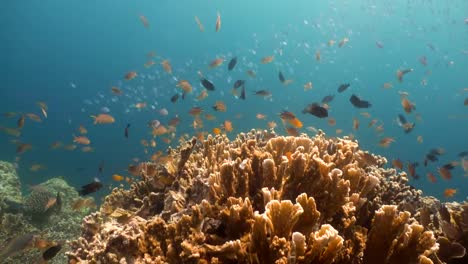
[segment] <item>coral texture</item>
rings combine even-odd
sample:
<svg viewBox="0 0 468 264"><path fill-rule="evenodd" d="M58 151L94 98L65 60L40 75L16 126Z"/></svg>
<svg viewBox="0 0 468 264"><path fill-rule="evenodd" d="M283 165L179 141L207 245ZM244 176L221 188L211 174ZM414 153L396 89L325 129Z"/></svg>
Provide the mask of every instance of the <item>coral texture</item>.
<svg viewBox="0 0 468 264"><path fill-rule="evenodd" d="M100 211L86 217L82 225L82 236L71 244L72 251L67 252L71 263L340 263L441 263L441 258L445 260L464 256L462 231L466 230L466 211L449 210L452 234L444 241L440 240L446 230L437 231L429 219L422 223L420 211L427 205L436 206L437 200L423 199L422 193L408 185L406 175L384 167L386 159L360 150L358 143L347 138L327 138L322 132L313 138L302 135L298 137L275 136L272 132L251 130L231 141L225 136L209 136L204 142L189 141L182 144L176 149L169 149L167 158L158 163L143 163L137 166L142 178L127 190L117 188L107 197ZM446 251L443 256L436 255L442 247ZM457 254L452 254L451 249L457 249Z"/></svg>

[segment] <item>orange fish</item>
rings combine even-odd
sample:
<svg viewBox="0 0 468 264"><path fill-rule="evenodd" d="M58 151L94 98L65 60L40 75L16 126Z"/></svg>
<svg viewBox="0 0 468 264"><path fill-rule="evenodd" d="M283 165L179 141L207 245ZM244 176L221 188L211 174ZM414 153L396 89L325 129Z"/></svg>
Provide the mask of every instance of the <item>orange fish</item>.
<svg viewBox="0 0 468 264"><path fill-rule="evenodd" d="M227 110L226 106L223 101L216 101L215 106L214 104L213 108L215 111L226 112L226 108Z"/></svg>
<svg viewBox="0 0 468 264"><path fill-rule="evenodd" d="M395 168L397 168L401 170L403 169L403 164L400 159L395 159L393 160L392 161L392 166Z"/></svg>
<svg viewBox="0 0 468 264"><path fill-rule="evenodd" d="M149 68L154 65L155 65L155 62L152 60L148 60L150 61L147 61L144 65L145 68Z"/></svg>
<svg viewBox="0 0 468 264"><path fill-rule="evenodd" d="M51 197L47 202L44 208L46 210L50 208L56 204L57 200L55 197Z"/></svg>
<svg viewBox="0 0 468 264"><path fill-rule="evenodd" d="M360 123L358 119L357 118L353 118L353 128L354 130L358 130L359 128Z"/></svg>
<svg viewBox="0 0 468 264"><path fill-rule="evenodd" d="M64 148L65 150L72 151L76 149L77 147L77 146L73 144L68 144L70 145L65 145Z"/></svg>
<svg viewBox="0 0 468 264"><path fill-rule="evenodd" d="M206 89L203 89L200 93L196 98L199 102L200 101L204 99L208 96L208 93Z"/></svg>
<svg viewBox="0 0 468 264"><path fill-rule="evenodd" d="M95 203L93 198L89 198L85 199L81 198L76 199L78 200L73 201L71 206L72 210L77 211L81 210L84 208L89 208L94 209L92 208L97 208L97 206Z"/></svg>
<svg viewBox="0 0 468 264"><path fill-rule="evenodd" d="M41 116L36 115L38 114L30 113L26 113L28 114L25 114L27 118L28 118L33 121L37 122L41 122L42 121L40 117Z"/></svg>
<svg viewBox="0 0 468 264"><path fill-rule="evenodd" d="M397 70L397 73L396 73L398 81L401 82L403 81L403 76L408 73L413 71L414 70L410 68L410 69L401 70Z"/></svg>
<svg viewBox="0 0 468 264"><path fill-rule="evenodd" d="M277 126L276 122L272 121L269 121L271 122L267 122L269 123L267 124L270 129L273 129L277 127Z"/></svg>
<svg viewBox="0 0 468 264"><path fill-rule="evenodd" d="M336 129L335 133L338 135L342 134L343 132L343 130L341 129Z"/></svg>
<svg viewBox="0 0 468 264"><path fill-rule="evenodd" d="M213 128L212 133L213 131L213 134L217 135L221 134L221 129L216 127L217 128Z"/></svg>
<svg viewBox="0 0 468 264"><path fill-rule="evenodd" d="M17 122L17 127L18 129L22 129L24 127L25 121L25 115L21 115Z"/></svg>
<svg viewBox="0 0 468 264"><path fill-rule="evenodd" d="M143 23L144 27L149 28L149 26L150 26L148 21L146 17L144 15L140 15L139 17L141 22Z"/></svg>
<svg viewBox="0 0 468 264"><path fill-rule="evenodd" d="M446 198L453 197L457 192L457 190L452 188L448 188L444 190L444 195Z"/></svg>
<svg viewBox="0 0 468 264"><path fill-rule="evenodd" d="M146 107L148 105L144 102L140 102L136 104L135 103L135 107L138 109L141 109Z"/></svg>
<svg viewBox="0 0 468 264"><path fill-rule="evenodd" d="M161 63L161 64L163 68L167 73L172 74L172 67L169 61L166 59L167 60L163 60Z"/></svg>
<svg viewBox="0 0 468 264"><path fill-rule="evenodd" d="M335 126L336 124L336 120L334 118L330 117L327 121L329 126Z"/></svg>
<svg viewBox="0 0 468 264"><path fill-rule="evenodd" d="M228 120L225 120L223 126L224 130L227 132L231 132L233 129L232 122Z"/></svg>
<svg viewBox="0 0 468 264"><path fill-rule="evenodd" d="M286 131L288 135L293 136L299 136L299 134L298 130L294 127L289 127L285 129L287 130Z"/></svg>
<svg viewBox="0 0 468 264"><path fill-rule="evenodd" d="M218 32L219 32L219 31L221 27L221 17L219 12L217 12L217 18L215 27L215 31Z"/></svg>
<svg viewBox="0 0 468 264"><path fill-rule="evenodd" d="M113 174L112 176L113 180L117 181L121 181L125 178L122 176L117 174Z"/></svg>
<svg viewBox="0 0 468 264"><path fill-rule="evenodd" d="M298 118L293 118L295 119L288 119L288 123L294 127L295 128L302 128L303 124Z"/></svg>
<svg viewBox="0 0 468 264"><path fill-rule="evenodd" d="M381 139L379 143L379 146L384 147L389 147L390 144L396 141L395 140L395 139L391 137L387 137L382 139Z"/></svg>
<svg viewBox="0 0 468 264"><path fill-rule="evenodd" d="M368 127L370 127L374 126L377 122L379 120L375 119L373 119L369 122Z"/></svg>
<svg viewBox="0 0 468 264"><path fill-rule="evenodd" d="M204 27L201 22L197 16L195 16L195 20L198 26L200 31L202 32L204 31Z"/></svg>
<svg viewBox="0 0 468 264"><path fill-rule="evenodd" d="M122 93L121 89L117 87L113 86L112 88L111 86L111 92L116 95L121 95Z"/></svg>
<svg viewBox="0 0 468 264"><path fill-rule="evenodd" d="M77 136L73 135L74 139L73 140L74 143L76 143L84 145L89 145L91 142L87 137L83 136Z"/></svg>
<svg viewBox="0 0 468 264"><path fill-rule="evenodd" d="M207 120L211 121L216 119L216 117L214 115L210 114L205 114L204 116L206 120Z"/></svg>
<svg viewBox="0 0 468 264"><path fill-rule="evenodd" d="M21 154L27 151L32 149L32 145L27 143L19 143L17 147L16 152L17 154Z"/></svg>
<svg viewBox="0 0 468 264"><path fill-rule="evenodd" d="M190 83L186 80L180 80L176 86L181 88L185 93L191 93L193 88L192 87Z"/></svg>
<svg viewBox="0 0 468 264"><path fill-rule="evenodd" d="M436 183L437 180L435 175L433 173L429 172L427 174L427 179L432 183Z"/></svg>
<svg viewBox="0 0 468 264"><path fill-rule="evenodd" d="M82 125L80 125L78 129L79 133L83 135L83 134L87 134L88 132L86 128Z"/></svg>
<svg viewBox="0 0 468 264"><path fill-rule="evenodd" d="M266 119L266 115L259 113L257 113L256 116L256 118L262 120Z"/></svg>
<svg viewBox="0 0 468 264"><path fill-rule="evenodd" d="M401 103L405 112L407 113L411 113L413 109L414 110L415 109L415 105L411 102L408 100L406 96L402 96L401 101Z"/></svg>
<svg viewBox="0 0 468 264"><path fill-rule="evenodd" d="M224 60L223 58L216 58L216 59L212 61L209 65L209 68L212 68L210 69L215 68L221 66L223 64Z"/></svg>
<svg viewBox="0 0 468 264"><path fill-rule="evenodd" d="M267 57L263 57L261 60L262 65L263 64L267 64L272 62L274 60L274 56L265 56Z"/></svg>
<svg viewBox="0 0 468 264"><path fill-rule="evenodd" d="M111 115L107 114L103 114L101 113L96 116L92 115L91 116L94 120L94 124L107 124L114 123L115 121L115 120Z"/></svg>
<svg viewBox="0 0 468 264"><path fill-rule="evenodd" d="M313 88L313 86L312 82L309 82L303 85L304 91L305 91L309 90Z"/></svg>
<svg viewBox="0 0 468 264"><path fill-rule="evenodd" d="M153 128L152 133L153 136L158 136L168 133L168 132L167 128L162 125L159 126L155 128Z"/></svg>
<svg viewBox="0 0 468 264"><path fill-rule="evenodd" d="M129 80L131 80L135 78L136 76L137 78L137 72L133 71L128 72L126 75L125 73L124 79L128 81Z"/></svg>
<svg viewBox="0 0 468 264"><path fill-rule="evenodd" d="M193 107L189 110L189 114L193 116L197 116L201 114L203 111L204 110L200 107Z"/></svg>
<svg viewBox="0 0 468 264"><path fill-rule="evenodd" d="M93 148L90 146L85 146L81 148L81 150L83 153L87 153L94 152L94 148Z"/></svg>

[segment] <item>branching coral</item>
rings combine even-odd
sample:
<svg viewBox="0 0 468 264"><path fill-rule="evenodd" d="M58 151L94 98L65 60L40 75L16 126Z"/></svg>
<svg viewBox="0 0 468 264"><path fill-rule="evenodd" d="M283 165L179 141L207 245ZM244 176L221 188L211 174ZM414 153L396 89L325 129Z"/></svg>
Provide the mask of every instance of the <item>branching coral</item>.
<svg viewBox="0 0 468 264"><path fill-rule="evenodd" d="M360 150L357 142L344 138L326 138L322 132L312 139L303 135L299 137L280 137L265 131L253 131L240 134L232 142L225 136L210 136L201 143L194 139L168 151L169 157L160 163L143 163L139 165L142 180L133 184L130 190L115 189L107 198L100 212L86 218L83 224L83 236L72 244L72 250L67 253L71 262L132 263L382 263L438 263L438 234L430 217L421 217L420 211L425 203L420 192L407 185L406 174L383 168L386 162L384 158ZM464 231L466 218L462 212L455 215L451 209L451 224L457 224L450 230ZM439 240L445 249L465 245L450 237L448 241ZM424 218L425 222L421 226L417 221Z"/></svg>

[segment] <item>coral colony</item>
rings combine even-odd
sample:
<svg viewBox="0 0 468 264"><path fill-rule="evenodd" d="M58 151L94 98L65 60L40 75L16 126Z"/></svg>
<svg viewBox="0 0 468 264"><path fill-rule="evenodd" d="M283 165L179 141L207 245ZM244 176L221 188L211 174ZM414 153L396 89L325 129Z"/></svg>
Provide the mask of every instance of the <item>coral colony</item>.
<svg viewBox="0 0 468 264"><path fill-rule="evenodd" d="M70 263L365 263L466 263L465 249L468 244L468 205L455 203L442 203L431 197L424 197L421 192L408 185L406 173L384 168L387 159L361 150L357 142L344 138L327 138L322 132L312 138L302 135L298 137L281 137L270 132L253 130L230 141L225 135L209 136L203 143L193 139L182 144L176 149L168 149L168 157L157 163L140 163L136 168L142 181L134 182L129 190L116 188L108 195L99 211L84 218L81 237L71 243L71 250L67 252Z"/></svg>

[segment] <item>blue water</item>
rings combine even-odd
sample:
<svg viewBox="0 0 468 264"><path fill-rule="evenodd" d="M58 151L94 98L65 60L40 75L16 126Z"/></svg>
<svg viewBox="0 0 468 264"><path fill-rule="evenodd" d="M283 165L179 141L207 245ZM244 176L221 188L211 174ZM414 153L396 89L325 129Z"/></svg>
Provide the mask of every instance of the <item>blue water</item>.
<svg viewBox="0 0 468 264"><path fill-rule="evenodd" d="M468 87L468 23L468 2L463 0L441 1L268 1L264 0L214 1L117 1L113 0L85 1L32 0L28 1L4 1L0 10L1 53L0 76L0 112L40 113L36 101L45 101L49 107L48 118L41 123L26 121L20 140L34 145L32 150L20 155L18 171L24 186L40 183L52 177L63 176L75 187L90 182L96 176L99 164L105 162L103 182L116 185L111 179L113 173L125 175L127 166L135 158L147 160L150 154L168 146L158 138L158 147L145 154L140 139L151 139L146 122L157 118L164 124L177 114L181 120L173 144L177 144L177 138L185 132L193 136L192 118L187 111L193 106L200 106L218 118L214 121L204 121L203 131L210 131L227 119L233 122L234 130L229 136L255 128L266 129L268 120L278 123L277 133L286 134L277 113L283 110L293 111L305 126L299 132L310 133L305 127L314 126L333 136L339 127L345 136L352 133L360 143L362 148L387 157L389 161L398 157L405 162L419 162L419 180L411 180L411 184L441 199L444 188L456 188L458 192L451 200L463 200L468 195L462 166L454 167L452 180L441 179L436 168L452 161L460 161L459 152L468 150L468 107L462 104L468 93L462 89ZM86 126L94 153L50 149L49 145L58 140L70 145L80 124ZM301 110L308 104L319 101L327 94L336 94L328 112L337 122L336 126L328 126L327 120L301 114ZM410 100L416 104L416 111L405 116L417 126L411 133L405 134L395 121L399 113L404 114L398 91L408 92ZM10 142L14 137L0 133L0 160L14 161L16 146ZM194 92L174 105L168 99L178 91L176 80L187 79L194 87ZM194 100L201 90L197 70L201 72L218 87L204 101ZM117 122L110 125L93 125L90 116L99 113L103 106L109 107ZM229 92L236 79L247 79L247 101L236 99ZM432 148L445 148L439 162L423 166L424 155ZM360 110L352 107L348 100L352 93L372 102L372 108ZM366 124L374 117L384 123L384 135L378 135ZM265 100L251 95L253 90L267 89L273 93L272 100ZM229 109L226 113L215 113L210 107L218 100L224 101ZM396 70L414 68L400 84L396 79ZM1 117L1 127L16 127L17 118ZM165 73L159 63L167 58L173 66L173 75ZM217 57L226 58L225 63L219 68L209 69L208 64ZM379 147L378 142L383 137L394 137L396 141L387 148ZM142 66L148 61L147 54L152 51L156 52L155 65L148 69ZM112 102L111 86L119 86L125 94ZM227 72L227 62L234 56L238 56L238 64L233 72ZM285 87L278 80L278 70L294 82ZM33 163L43 164L48 168L35 173L28 170ZM130 81L124 81L124 74L136 70L140 76ZM351 87L341 95L335 92L339 85L350 82ZM221 31L215 32L216 12L221 14L222 22ZM432 172L439 178L435 185L426 179L426 172ZM272 64L260 64L262 57L276 55ZM204 32L199 31L193 16L198 16L205 28ZM359 130L352 130L353 117L362 121ZM123 137L126 123L131 123L129 140ZM133 105L145 101L149 107L138 111ZM139 15L145 15L151 27L145 29ZM170 114L164 118L156 112L166 107ZM346 36L350 40L341 49L337 43ZM257 79L250 78L245 72L250 69L256 71ZM256 120L255 113L267 114L267 120ZM303 84L313 82L313 89L304 92ZM418 60L425 55L429 64L425 67ZM392 83L393 89L382 89L383 83ZM321 62L315 61L316 50L321 52ZM360 112L370 112L371 118L362 117ZM328 47L328 40L335 40L337 44ZM417 142L417 136L423 136L423 144ZM422 121L416 121L416 113L421 115ZM383 43L383 48L377 47L376 42Z"/></svg>

